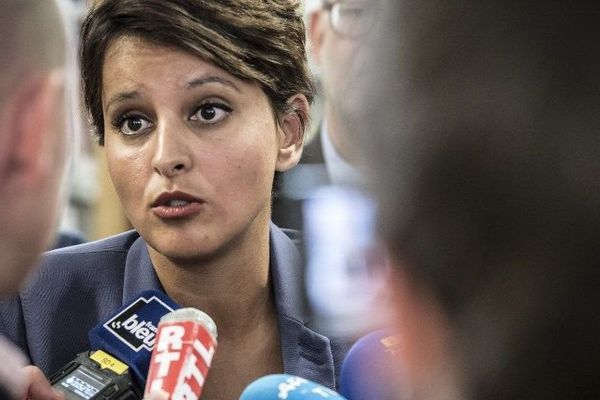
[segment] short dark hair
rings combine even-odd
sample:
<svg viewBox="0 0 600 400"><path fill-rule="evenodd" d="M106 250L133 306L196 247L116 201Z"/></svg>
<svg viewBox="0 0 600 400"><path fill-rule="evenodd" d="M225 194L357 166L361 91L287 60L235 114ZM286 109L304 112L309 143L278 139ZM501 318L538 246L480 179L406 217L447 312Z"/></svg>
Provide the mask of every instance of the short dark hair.
<svg viewBox="0 0 600 400"><path fill-rule="evenodd" d="M371 180L381 204L380 227L399 265L406 267L415 282L428 288L446 313L456 339L468 391L473 399L499 399L592 398L600 389L600 325L598 321L600 254L600 45L600 1L572 1L390 0L389 23L370 53L372 78L360 94L365 100L364 115L358 115L356 128L362 131Z"/></svg>
<svg viewBox="0 0 600 400"><path fill-rule="evenodd" d="M305 29L298 0L105 0L89 11L83 23L81 37L80 60L85 103L100 145L104 140L104 121L102 111L102 72L105 54L111 43L118 38L126 35L138 37L158 45L180 49L213 63L239 78L258 82L277 113L298 112L302 125L307 126L308 116L298 110L291 109L288 103L290 96L303 93L311 104L314 94L313 81L307 65L305 45Z"/></svg>

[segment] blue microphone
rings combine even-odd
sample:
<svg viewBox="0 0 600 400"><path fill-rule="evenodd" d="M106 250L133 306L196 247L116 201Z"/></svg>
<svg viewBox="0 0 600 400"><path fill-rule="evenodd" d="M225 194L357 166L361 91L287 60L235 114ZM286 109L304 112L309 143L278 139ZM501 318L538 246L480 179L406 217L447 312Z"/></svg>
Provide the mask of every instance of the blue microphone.
<svg viewBox="0 0 600 400"><path fill-rule="evenodd" d="M134 301L121 308L113 315L90 330L89 337L91 350L80 354L73 360L50 378L54 388L65 393L67 399L90 399L101 398L105 399L140 398L145 385L153 347L155 343L158 323L162 316L180 307L162 292L152 290L142 292Z"/></svg>
<svg viewBox="0 0 600 400"><path fill-rule="evenodd" d="M311 381L295 376L284 374L275 374L266 376L258 379L251 383L242 393L240 400L321 400L325 399L334 400L347 400L339 394L323 386Z"/></svg>
<svg viewBox="0 0 600 400"><path fill-rule="evenodd" d="M107 320L93 328L89 333L90 346L92 350L103 350L128 364L132 374L141 387L144 387L157 331L157 327L161 317L170 312L180 307L163 292L152 290L142 292L132 303L123 307Z"/></svg>
<svg viewBox="0 0 600 400"><path fill-rule="evenodd" d="M361 338L352 346L343 362L340 377L340 393L349 400L395 400L405 398L405 388L402 384L403 377L400 360L397 354L399 341L397 336L393 331L385 329L373 332Z"/></svg>

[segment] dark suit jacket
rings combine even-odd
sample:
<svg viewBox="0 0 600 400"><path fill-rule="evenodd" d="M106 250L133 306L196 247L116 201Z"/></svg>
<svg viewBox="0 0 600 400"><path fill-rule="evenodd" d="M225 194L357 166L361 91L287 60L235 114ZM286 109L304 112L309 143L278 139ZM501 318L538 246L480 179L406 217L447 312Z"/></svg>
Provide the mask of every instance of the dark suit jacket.
<svg viewBox="0 0 600 400"><path fill-rule="evenodd" d="M140 292L151 289L163 290L150 261L145 242L134 230L99 241L52 251L45 255L41 270L24 291L0 304L0 331L19 346L46 374L51 374L75 358L76 354L89 349L88 331L101 321L112 315L117 308L133 300ZM337 367L345 352L327 338L307 326L304 319L302 261L291 233L282 231L272 223L270 234L270 269L279 324L284 372L311 380L333 389L336 385Z"/></svg>
<svg viewBox="0 0 600 400"><path fill-rule="evenodd" d="M322 148L321 137L322 133L320 127L316 134L312 137L310 142L305 145L300 163L301 164L325 164L324 156Z"/></svg>
<svg viewBox="0 0 600 400"><path fill-rule="evenodd" d="M301 231L303 226L302 219L302 202L310 191L320 186L327 185L331 183L325 164L321 141L321 128L318 132L304 148L300 163L295 167L281 174L277 178L276 191L272 206L272 220L277 226Z"/></svg>

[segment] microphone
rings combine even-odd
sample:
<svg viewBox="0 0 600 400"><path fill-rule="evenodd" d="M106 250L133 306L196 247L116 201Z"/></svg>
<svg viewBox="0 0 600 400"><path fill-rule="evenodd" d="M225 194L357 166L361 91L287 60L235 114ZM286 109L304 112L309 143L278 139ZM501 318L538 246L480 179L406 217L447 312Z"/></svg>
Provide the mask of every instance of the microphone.
<svg viewBox="0 0 600 400"><path fill-rule="evenodd" d="M217 330L214 321L205 313L194 308L183 308L167 314L161 318L158 328L157 342L152 354L145 392L146 397L151 393L163 391L169 395L169 399L178 400L196 400L200 396L217 344Z"/></svg>
<svg viewBox="0 0 600 400"><path fill-rule="evenodd" d="M295 376L284 374L275 374L260 378L251 383L242 393L240 400L318 400L326 399L333 400L347 400L339 394L323 386L309 380Z"/></svg>
<svg viewBox="0 0 600 400"><path fill-rule="evenodd" d="M342 364L340 378L340 393L349 400L396 400L406 398L406 387L402 388L402 373L400 360L397 356L399 341L398 335L390 330L385 329L373 332L361 338L352 346Z"/></svg>
<svg viewBox="0 0 600 400"><path fill-rule="evenodd" d="M118 310L114 315L90 330L89 337L91 350L79 354L76 358L50 377L50 381L54 388L64 393L67 399L82 399L89 400L98 398L107 399L141 399L151 358L151 352L156 340L157 328L160 317L180 307L162 292L152 290L142 292L134 301Z"/></svg>

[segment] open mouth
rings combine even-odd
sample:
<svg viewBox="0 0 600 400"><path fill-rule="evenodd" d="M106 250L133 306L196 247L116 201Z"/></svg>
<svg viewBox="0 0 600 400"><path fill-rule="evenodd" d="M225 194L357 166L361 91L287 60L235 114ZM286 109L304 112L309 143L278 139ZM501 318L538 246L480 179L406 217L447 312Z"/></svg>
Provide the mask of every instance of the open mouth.
<svg viewBox="0 0 600 400"><path fill-rule="evenodd" d="M204 202L204 201L182 192L164 192L152 203L151 207L154 213L161 218L169 219L178 218L183 218L188 217L200 211Z"/></svg>
<svg viewBox="0 0 600 400"><path fill-rule="evenodd" d="M165 206L172 207L183 207L191 203L190 201L175 199L177 200L172 200L166 204L165 205Z"/></svg>

